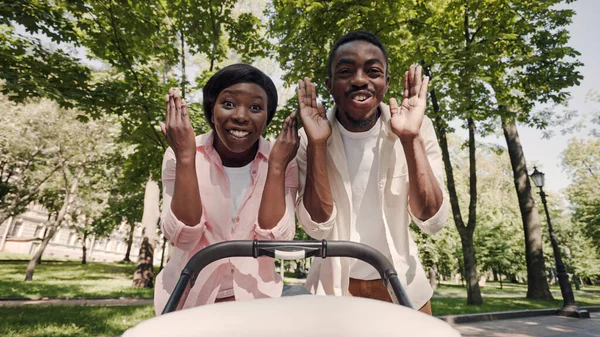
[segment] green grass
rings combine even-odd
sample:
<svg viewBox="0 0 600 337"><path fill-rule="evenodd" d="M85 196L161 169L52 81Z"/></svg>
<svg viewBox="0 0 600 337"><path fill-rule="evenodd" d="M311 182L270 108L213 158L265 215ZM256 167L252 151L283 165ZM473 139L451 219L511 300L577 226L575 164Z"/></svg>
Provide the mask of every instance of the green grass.
<svg viewBox="0 0 600 337"><path fill-rule="evenodd" d="M137 298L152 298L153 289L132 288L132 277L135 268L135 264L103 263L91 262L83 266L79 261L46 261L36 267L32 282L24 282L27 261L0 261L0 298L27 298L31 299L48 298L116 298L120 297Z"/></svg>
<svg viewBox="0 0 600 337"><path fill-rule="evenodd" d="M550 286L555 300L532 300L526 298L527 286L526 284L503 283L503 289L500 289L499 282L487 282L485 286L481 287L484 304L480 306L476 306L466 305L466 288L460 285L450 284L443 283L435 292L436 294L450 297L434 297L432 300L432 310L436 316L505 311L535 309L554 308L558 308L562 306L562 297L558 286ZM574 290L575 299L579 306L600 306L600 286L587 286L579 290Z"/></svg>
<svg viewBox="0 0 600 337"><path fill-rule="evenodd" d="M119 336L127 329L142 321L155 316L152 306L97 307L89 306L66 306L56 307L27 305L19 307L0 307L0 336L9 337L39 337L50 336L54 337L105 336Z"/></svg>

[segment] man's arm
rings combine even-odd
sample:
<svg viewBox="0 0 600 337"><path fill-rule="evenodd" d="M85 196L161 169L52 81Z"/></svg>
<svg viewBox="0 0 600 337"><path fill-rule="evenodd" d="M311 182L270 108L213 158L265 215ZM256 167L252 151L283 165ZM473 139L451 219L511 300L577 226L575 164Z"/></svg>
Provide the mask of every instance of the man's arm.
<svg viewBox="0 0 600 337"><path fill-rule="evenodd" d="M442 191L432 169L428 158L424 140L422 136L418 136L407 142L402 142L406 158L409 177L409 204L413 215L422 220L427 220L434 216L441 207L443 200L443 196Z"/></svg>
<svg viewBox="0 0 600 337"><path fill-rule="evenodd" d="M413 66L405 73L403 99L400 107L394 98L390 99L391 125L393 131L399 138L403 146L409 174L409 205L413 215L422 220L428 220L436 214L442 205L443 201L443 194L429 161L424 136L421 132L426 107L427 93L429 78L422 79L422 68Z"/></svg>

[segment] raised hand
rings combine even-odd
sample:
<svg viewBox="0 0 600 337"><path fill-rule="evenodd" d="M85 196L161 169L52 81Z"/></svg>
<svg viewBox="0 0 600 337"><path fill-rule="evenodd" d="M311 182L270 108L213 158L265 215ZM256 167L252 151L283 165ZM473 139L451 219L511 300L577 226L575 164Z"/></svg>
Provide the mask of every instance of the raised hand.
<svg viewBox="0 0 600 337"><path fill-rule="evenodd" d="M316 92L315 87L307 77L303 80L299 80L297 92L298 100L298 108L301 120L309 141L310 142L317 143L326 142L331 134L331 127L330 123L327 119L324 107L316 102Z"/></svg>
<svg viewBox="0 0 600 337"><path fill-rule="evenodd" d="M179 95L177 91L171 88L166 96L166 123L160 122L161 131L167 140L167 142L174 152L177 160L190 160L195 158L196 149L195 138L195 134L190 121L188 108L186 103Z"/></svg>
<svg viewBox="0 0 600 337"><path fill-rule="evenodd" d="M296 155L300 143L297 128L297 121L294 115L290 115L284 120L281 131L275 142L269 156L269 166L275 165L284 170L286 169L288 165Z"/></svg>
<svg viewBox="0 0 600 337"><path fill-rule="evenodd" d="M404 85L403 100L399 107L395 98L390 98L391 123L392 131L399 137L401 141L410 141L419 135L426 108L427 94L429 79L426 75L422 81L422 70L421 66L417 66L411 65L410 69L405 73L404 80Z"/></svg>

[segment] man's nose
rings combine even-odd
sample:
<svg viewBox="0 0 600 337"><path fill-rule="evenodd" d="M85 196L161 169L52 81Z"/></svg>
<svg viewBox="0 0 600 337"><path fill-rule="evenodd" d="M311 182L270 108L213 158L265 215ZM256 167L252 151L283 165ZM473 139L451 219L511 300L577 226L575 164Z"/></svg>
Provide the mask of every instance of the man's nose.
<svg viewBox="0 0 600 337"><path fill-rule="evenodd" d="M368 84L368 77L366 73L361 70L358 70L352 79L352 83L351 84L357 87L361 87Z"/></svg>

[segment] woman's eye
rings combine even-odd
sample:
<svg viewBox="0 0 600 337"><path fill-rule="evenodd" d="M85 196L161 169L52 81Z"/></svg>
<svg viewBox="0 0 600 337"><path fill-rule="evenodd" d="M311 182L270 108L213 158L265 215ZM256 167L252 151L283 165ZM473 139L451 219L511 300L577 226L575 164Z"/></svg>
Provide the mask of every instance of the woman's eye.
<svg viewBox="0 0 600 337"><path fill-rule="evenodd" d="M227 100L222 103L222 104L224 108L234 108L235 106L233 102L228 100Z"/></svg>

